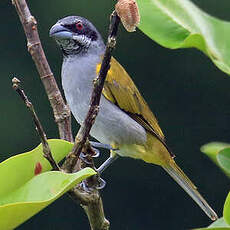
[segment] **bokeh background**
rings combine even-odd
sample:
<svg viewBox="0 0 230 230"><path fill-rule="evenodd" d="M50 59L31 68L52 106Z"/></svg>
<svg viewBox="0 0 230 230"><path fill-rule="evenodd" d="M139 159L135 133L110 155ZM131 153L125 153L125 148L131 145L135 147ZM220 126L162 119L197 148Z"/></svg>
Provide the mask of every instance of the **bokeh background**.
<svg viewBox="0 0 230 230"><path fill-rule="evenodd" d="M117 45L114 55L127 70L132 77L157 117L166 136L168 145L177 156L177 162L194 182L202 193L221 217L223 204L229 189L229 179L205 156L199 150L201 145L211 141L217 141L230 142L230 77L218 70L205 55L194 49L169 50L160 46L148 38L139 30L135 33L127 33L121 27ZM141 161L125 158L116 161L103 175L108 184L102 192L106 216L111 222L111 230L138 230L142 229L181 230L207 225L211 222L200 209L176 183L159 167L148 165ZM26 42L23 30L11 1L1 0L0 5L0 26L1 30L0 41L0 78L0 157L1 161L14 154L30 150L40 143L32 123L31 118L22 102L11 87L11 79L14 75L21 79L23 86L35 107L49 138L58 138L58 133L46 95L34 65L26 48ZM60 71L62 60L61 54L55 43L48 35L49 28L60 18L69 15L80 15L88 18L93 22L105 38L107 33L108 19L115 1L102 0L98 1L75 0L61 1L54 0L42 1L28 1L32 12L38 21L38 26L43 46L52 69L60 86ZM67 195L58 200L18 228L18 230L35 230L89 229L87 218L81 208L73 203ZM192 0L207 12L222 19L230 20L229 10L230 6L229 0ZM73 121L74 134L80 127ZM104 154L100 160L104 160L107 156Z"/></svg>

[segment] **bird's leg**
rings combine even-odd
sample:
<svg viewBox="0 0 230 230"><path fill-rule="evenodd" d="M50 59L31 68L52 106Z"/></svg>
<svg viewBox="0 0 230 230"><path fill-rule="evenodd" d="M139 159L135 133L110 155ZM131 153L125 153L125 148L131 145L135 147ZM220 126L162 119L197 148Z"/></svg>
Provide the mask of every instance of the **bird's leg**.
<svg viewBox="0 0 230 230"><path fill-rule="evenodd" d="M104 170L110 166L117 158L118 160L119 155L117 154L111 153L110 157L104 162L102 164L97 170L98 173L101 174L103 174L101 173L105 171Z"/></svg>
<svg viewBox="0 0 230 230"><path fill-rule="evenodd" d="M114 151L118 149L113 148L111 145L98 142L90 141L91 146L95 153L95 154L91 156L94 158L96 158L100 156L100 150L97 149L100 148L112 151L112 150Z"/></svg>
<svg viewBox="0 0 230 230"><path fill-rule="evenodd" d="M91 146L95 148L101 148L109 150L118 150L114 148L111 146L111 145L98 142L90 141Z"/></svg>
<svg viewBox="0 0 230 230"><path fill-rule="evenodd" d="M111 165L119 156L120 155L115 154L111 149L111 154L109 158L104 162L102 164L96 171L98 172L98 185L95 187L98 189L103 189L105 187L106 183L106 181L102 179L99 175L101 175L103 171Z"/></svg>
<svg viewBox="0 0 230 230"><path fill-rule="evenodd" d="M106 181L99 176L104 172L104 170L108 168L115 160L119 158L119 155L118 154L114 154L114 153L115 152L111 153L110 157L104 162L103 162L101 166L97 169L96 170L98 173L99 174L95 175L97 177L96 181L97 179L97 183L95 187L95 188L99 190L104 188L106 184ZM82 181L80 185L83 189L84 190L87 192L91 191L90 190L87 184L87 180L83 180L85 181Z"/></svg>
<svg viewBox="0 0 230 230"><path fill-rule="evenodd" d="M114 149L113 149L111 145L105 144L98 142L96 142L90 141L91 147L92 145L92 149L94 153L93 155L92 153L92 157L95 158L99 157L100 155L100 150L97 148L101 148L106 149L111 151L112 150L116 150ZM87 160L87 154L84 154L82 151L79 157L79 158L87 164L91 163Z"/></svg>
<svg viewBox="0 0 230 230"><path fill-rule="evenodd" d="M113 151L118 150L117 148L114 148L110 145L97 142L90 142L90 143L93 148L92 149L97 153L93 155L90 156L95 157L99 157L97 156L101 153L100 152L97 148L102 148L110 150L110 156L98 169L94 169L99 173L93 177L95 178L93 183L95 184L94 187L99 190L104 188L106 184L106 181L101 178L100 176L104 170L110 166L119 156ZM87 180L83 180L80 185L82 188L84 190L88 192L90 191L90 189L87 183ZM84 162L84 163L88 164L90 163L87 158L87 155L81 152L80 157Z"/></svg>
<svg viewBox="0 0 230 230"><path fill-rule="evenodd" d="M106 149L112 151L112 150L116 150L118 149L114 149L111 145L107 144L105 144L98 142L90 141L90 146L91 144L92 148L94 154L90 155L94 158L96 158L100 156L100 150L98 148ZM84 162L87 164L91 164L90 163L87 159L87 154L86 154L82 152L81 151L79 158Z"/></svg>

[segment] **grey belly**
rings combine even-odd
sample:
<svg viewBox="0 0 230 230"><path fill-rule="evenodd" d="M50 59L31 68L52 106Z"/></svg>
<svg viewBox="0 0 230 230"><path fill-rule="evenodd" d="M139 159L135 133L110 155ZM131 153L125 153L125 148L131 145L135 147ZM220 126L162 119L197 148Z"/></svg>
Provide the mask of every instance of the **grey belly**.
<svg viewBox="0 0 230 230"><path fill-rule="evenodd" d="M100 108L99 113L96 119L95 123L92 128L90 134L99 141L106 144L116 144L120 145L125 144L143 144L146 140L146 133L143 127L131 118L124 112L115 105L109 101L102 95L100 104ZM89 102L91 93L93 89L93 85L92 82L94 78L95 72L95 64L92 65L92 67L81 69L77 63L67 62L63 64L62 75L62 83L66 99L74 116L78 123L82 124L88 111L89 107Z"/></svg>
<svg viewBox="0 0 230 230"><path fill-rule="evenodd" d="M110 144L112 143L120 145L127 144L143 144L146 140L146 133L143 127L131 118L128 115L102 96L101 100L99 113L97 117L94 125L91 130L90 134L94 137L99 141L103 143Z"/></svg>
<svg viewBox="0 0 230 230"><path fill-rule="evenodd" d="M107 144L116 144L120 145L127 144L143 144L146 140L146 133L143 127L131 118L124 112L115 105L109 101L102 95L101 99L99 112L94 124L91 130L90 135L92 136L102 143ZM82 98L82 101L77 103L71 98L67 98L70 108L74 116L78 123L82 124L88 111L89 107L88 102L84 102L84 98Z"/></svg>

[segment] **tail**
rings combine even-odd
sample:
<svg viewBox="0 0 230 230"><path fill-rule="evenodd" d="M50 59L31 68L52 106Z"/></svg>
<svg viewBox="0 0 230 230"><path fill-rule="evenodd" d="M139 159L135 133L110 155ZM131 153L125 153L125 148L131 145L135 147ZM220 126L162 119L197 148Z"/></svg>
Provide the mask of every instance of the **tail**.
<svg viewBox="0 0 230 230"><path fill-rule="evenodd" d="M191 181L173 160L172 162L171 160L170 165L164 166L163 167L168 174L186 191L189 195L200 207L207 215L210 219L214 221L214 220L218 219L218 216L201 195L198 191L196 187Z"/></svg>

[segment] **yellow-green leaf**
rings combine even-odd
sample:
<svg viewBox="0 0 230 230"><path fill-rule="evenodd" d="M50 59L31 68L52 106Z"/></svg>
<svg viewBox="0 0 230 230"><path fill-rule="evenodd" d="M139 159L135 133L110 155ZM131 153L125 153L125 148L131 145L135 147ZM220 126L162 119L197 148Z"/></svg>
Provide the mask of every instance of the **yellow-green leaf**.
<svg viewBox="0 0 230 230"><path fill-rule="evenodd" d="M81 181L87 177L91 176L95 174L94 170L90 168L86 168L74 174L68 174L61 172L56 171L48 172L43 173L34 177L26 183L17 189L12 191L5 195L0 197L0 230L11 230L13 229L34 215L47 206Z"/></svg>
<svg viewBox="0 0 230 230"><path fill-rule="evenodd" d="M224 207L223 214L224 219L227 224L230 225L230 193L228 193L228 195L225 201Z"/></svg>
<svg viewBox="0 0 230 230"><path fill-rule="evenodd" d="M211 160L221 168L228 177L230 177L230 150L230 144L226 143L218 142L212 142L207 144L206 144L201 147L201 151L207 155Z"/></svg>
<svg viewBox="0 0 230 230"><path fill-rule="evenodd" d="M202 146L200 150L208 156L212 160L218 165L217 158L217 154L222 150L228 147L230 147L230 144L221 142L213 142L206 144Z"/></svg>
<svg viewBox="0 0 230 230"><path fill-rule="evenodd" d="M194 47L205 53L213 62L218 68L227 73L230 74L230 41L229 37L230 31L230 23L213 17L204 12L189 0L137 0L140 9L141 21L139 28L147 35L161 45L171 49Z"/></svg>
<svg viewBox="0 0 230 230"><path fill-rule="evenodd" d="M226 148L222 150L217 154L217 159L218 163L222 169L226 172L227 175L230 176L230 148Z"/></svg>
<svg viewBox="0 0 230 230"><path fill-rule="evenodd" d="M230 230L230 226L225 222L223 217L220 218L207 227L203 228L195 229L193 230Z"/></svg>
<svg viewBox="0 0 230 230"><path fill-rule="evenodd" d="M15 190L24 184L32 178L35 174L36 168L40 167L41 170L37 171L41 173L47 171L51 170L51 167L48 161L43 157L43 153L41 144L31 151L21 154L16 155L0 163L0 198L6 194ZM73 144L63 140L57 139L51 139L53 140L48 140L54 159L58 162L61 160L71 151Z"/></svg>

